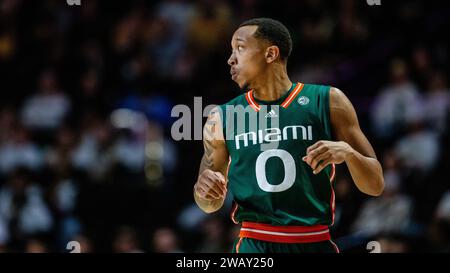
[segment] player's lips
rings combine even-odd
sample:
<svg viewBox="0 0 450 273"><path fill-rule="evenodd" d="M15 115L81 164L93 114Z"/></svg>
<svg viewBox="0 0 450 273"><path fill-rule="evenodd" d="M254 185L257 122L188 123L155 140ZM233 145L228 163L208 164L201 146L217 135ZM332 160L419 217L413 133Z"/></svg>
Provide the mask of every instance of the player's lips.
<svg viewBox="0 0 450 273"><path fill-rule="evenodd" d="M235 70L230 70L230 73L233 80L237 77L238 74L237 73Z"/></svg>

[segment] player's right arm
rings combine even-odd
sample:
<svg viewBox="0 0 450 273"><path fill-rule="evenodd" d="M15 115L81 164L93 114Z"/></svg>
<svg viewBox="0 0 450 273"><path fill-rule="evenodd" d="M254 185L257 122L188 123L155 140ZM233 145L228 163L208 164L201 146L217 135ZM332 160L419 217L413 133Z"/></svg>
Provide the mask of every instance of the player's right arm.
<svg viewBox="0 0 450 273"><path fill-rule="evenodd" d="M223 135L220 115L218 111L213 110L208 118L203 130L203 137L204 153L200 165L198 179L194 186L194 197L195 201L200 208L207 213L211 213L217 211L222 207L227 191L227 183L226 174L228 163L228 152Z"/></svg>

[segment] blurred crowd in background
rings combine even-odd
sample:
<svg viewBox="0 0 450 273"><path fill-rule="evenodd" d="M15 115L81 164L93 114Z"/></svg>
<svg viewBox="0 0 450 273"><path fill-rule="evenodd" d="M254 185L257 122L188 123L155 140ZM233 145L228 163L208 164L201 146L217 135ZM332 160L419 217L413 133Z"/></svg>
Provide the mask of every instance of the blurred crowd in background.
<svg viewBox="0 0 450 273"><path fill-rule="evenodd" d="M336 200L336 220L331 233L342 252L366 252L367 241L379 241L383 252L450 252L450 246L450 107L449 74L450 54L447 35L450 24L450 6L448 1L381 1L381 6L371 6L362 0L304 0L300 1L212 0L111 1L103 0L81 0L81 6L68 6L65 0L26 1L22 0L1 0L0 8L0 252L68 252L67 243L74 240L80 243L82 252L229 252L240 228L229 220L231 195L221 211L207 216L194 205L192 193L203 148L201 141L174 141L171 137L171 110L174 105L183 104L193 107L194 97L202 97L204 105L225 103L242 92L231 80L227 63L232 33L241 22L254 17L272 17L284 23L291 32L295 49L287 65L292 81L336 86L345 92L356 108L361 126L371 142L383 166L386 186L383 195L377 198L366 197L356 189L345 166L339 166L335 184Z"/></svg>

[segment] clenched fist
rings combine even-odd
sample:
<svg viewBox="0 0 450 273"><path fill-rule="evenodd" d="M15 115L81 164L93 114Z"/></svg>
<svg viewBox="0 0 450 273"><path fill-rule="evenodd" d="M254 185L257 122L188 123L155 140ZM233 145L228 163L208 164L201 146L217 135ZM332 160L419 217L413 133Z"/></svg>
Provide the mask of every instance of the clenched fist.
<svg viewBox="0 0 450 273"><path fill-rule="evenodd" d="M227 191L227 187L225 177L219 172L215 172L206 168L199 176L197 181L194 186L195 194L203 199L212 201L215 200L219 200L225 198Z"/></svg>

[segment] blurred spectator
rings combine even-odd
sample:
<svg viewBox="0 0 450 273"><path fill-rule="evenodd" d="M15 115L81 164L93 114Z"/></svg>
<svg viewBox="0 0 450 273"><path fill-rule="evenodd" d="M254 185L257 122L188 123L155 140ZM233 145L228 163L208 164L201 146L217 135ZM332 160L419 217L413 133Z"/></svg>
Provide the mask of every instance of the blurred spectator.
<svg viewBox="0 0 450 273"><path fill-rule="evenodd" d="M20 243L28 236L50 232L53 225L53 219L49 209L43 198L42 189L37 185L32 182L28 172L23 169L17 169L11 176L7 183L0 190L0 222L9 227L9 233L6 239L11 242Z"/></svg>
<svg viewBox="0 0 450 273"><path fill-rule="evenodd" d="M179 213L177 221L177 224L184 230L192 232L200 227L201 223L208 217L197 205L193 203L186 207Z"/></svg>
<svg viewBox="0 0 450 273"><path fill-rule="evenodd" d="M145 157L146 163L145 161L146 179L152 184L157 184L164 181L164 177L169 177L175 170L177 162L177 156L178 156L176 148L171 140L164 136L163 128L154 122L149 122L146 136ZM169 181L166 181L166 187L170 188L168 184Z"/></svg>
<svg viewBox="0 0 450 273"><path fill-rule="evenodd" d="M6 221L1 217L0 216L0 252L2 252L1 249L2 249L6 248L9 238L9 228Z"/></svg>
<svg viewBox="0 0 450 273"><path fill-rule="evenodd" d="M113 149L113 155L116 162L120 163L127 168L132 171L137 172L142 170L144 166L145 154L145 139L141 139L128 130L122 130L114 144Z"/></svg>
<svg viewBox="0 0 450 273"><path fill-rule="evenodd" d="M222 219L216 216L210 216L202 223L203 241L199 246L198 252L203 253L224 253L230 250L227 244L226 236Z"/></svg>
<svg viewBox="0 0 450 273"><path fill-rule="evenodd" d="M366 25L358 13L357 6L357 1L353 0L344 0L340 2L341 6L339 11L338 20L338 30L340 33L347 46L352 43L358 42L365 39L368 35L368 30Z"/></svg>
<svg viewBox="0 0 450 273"><path fill-rule="evenodd" d="M424 110L426 114L426 121L435 132L444 133L447 128L447 121L449 116L450 110L450 91L447 84L447 81L443 72L437 71L431 75L429 80L427 92L424 98Z"/></svg>
<svg viewBox="0 0 450 273"><path fill-rule="evenodd" d="M113 239L113 243L112 248L113 248L113 252L118 253L139 253L143 252L139 247L139 243L137 235L135 229L127 226L121 226L117 231Z"/></svg>
<svg viewBox="0 0 450 273"><path fill-rule="evenodd" d="M241 92L230 80L226 62L231 50L229 43L234 28L245 20L256 17L271 17L281 19L291 31L294 49L288 63L292 80L336 86L343 89L355 105L362 128L371 127L374 149L383 160L387 190L381 197L369 199L358 191L347 174L337 172L335 224L331 230L343 251L361 247L364 252L368 237L380 240L386 253L421 250L449 252L448 204L450 187L445 182L448 167L449 101L448 75L450 56L446 33L450 26L448 6L418 1L391 1L388 8L370 8L354 0L344 0L333 3L325 0L291 1L168 0L152 1L132 0L118 4L113 1L84 1L80 9L67 8L65 1L43 0L42 4L21 0L5 0L0 3L0 71L2 78L0 108L0 252L28 251L32 252L59 251L66 252L67 241L80 241L82 252L103 251L139 252L145 241L134 229L123 228L111 239L108 231L120 223L132 223L141 230L154 230L151 248L156 252L179 252L183 250L211 252L229 251L238 236L239 225L230 226L229 213L233 197L229 194L221 211L211 216L202 212L192 200L192 186L196 178L202 150L201 142L173 141L168 134L173 121L171 110L174 104L189 104L194 96L203 96L208 103L223 103ZM33 170L33 180L15 169L22 167ZM86 230L94 236L77 235ZM179 228L183 231L183 238L176 233ZM162 205L166 210L154 210Z"/></svg>
<svg viewBox="0 0 450 273"><path fill-rule="evenodd" d="M83 74L80 80L81 89L79 94L76 95L77 100L75 101L73 106L77 112L82 112L98 110L103 112L106 108L104 96L101 91L102 86L101 85L100 73L94 69L90 69Z"/></svg>
<svg viewBox="0 0 450 273"><path fill-rule="evenodd" d="M352 226L352 231L357 234L361 234L368 237L382 233L399 232L403 232L407 233L412 223L412 217L413 203L411 198L401 192L401 178L398 171L398 165L393 153L386 153L384 160L384 171L385 187L384 192L381 196L367 200L362 206L358 216Z"/></svg>
<svg viewBox="0 0 450 273"><path fill-rule="evenodd" d="M335 216L333 228L333 234L338 237L347 235L349 233L349 229L357 214L359 210L360 206L360 202L358 199L358 195L355 194L356 191L355 186L348 174L338 172L336 176L336 180L333 186L335 193L336 203L335 210Z"/></svg>
<svg viewBox="0 0 450 273"><path fill-rule="evenodd" d="M139 37L139 33L140 27L142 23L142 10L140 11L137 9L133 9L120 20L115 28L113 45L115 50L120 53L125 53L133 50L136 44Z"/></svg>
<svg viewBox="0 0 450 273"><path fill-rule="evenodd" d="M9 106L5 106L7 107L0 107L0 129L1 127L0 134L0 145L1 145L6 142L13 138L14 132L14 130L17 125L17 121L16 114L13 107Z"/></svg>
<svg viewBox="0 0 450 273"><path fill-rule="evenodd" d="M156 13L160 18L171 21L173 25L173 31L174 31L173 35L179 39L184 39L186 34L187 27L192 16L194 12L194 8L190 2L185 0L165 0L160 3L156 9Z"/></svg>
<svg viewBox="0 0 450 273"><path fill-rule="evenodd" d="M218 1L202 0L197 3L195 15L193 17L190 23L188 34L190 44L198 56L204 56L213 51L217 50L229 33L230 27L230 20L231 14L228 5L223 1Z"/></svg>
<svg viewBox="0 0 450 273"><path fill-rule="evenodd" d="M14 55L16 46L15 45L15 38L13 33L9 31L5 33L0 33L0 60L7 60L11 58Z"/></svg>
<svg viewBox="0 0 450 273"><path fill-rule="evenodd" d="M73 177L70 162L67 158L62 158L54 165L54 178L48 189L50 202L53 212L58 223L56 231L60 246L63 250L67 242L74 236L80 232L82 226L75 211L77 205L79 190L78 185Z"/></svg>
<svg viewBox="0 0 450 273"><path fill-rule="evenodd" d="M406 135L401 138L396 144L395 151L404 166L405 167L411 169L415 168L425 173L429 172L433 168L435 167L439 155L440 145L438 135L434 132L425 128L423 122L419 121L410 124Z"/></svg>
<svg viewBox="0 0 450 273"><path fill-rule="evenodd" d="M435 219L430 224L428 229L427 236L429 247L427 250L429 252L443 252L447 253L450 252L450 222L446 219Z"/></svg>
<svg viewBox="0 0 450 273"><path fill-rule="evenodd" d="M421 86L425 86L428 84L430 76L433 74L432 67L431 57L429 52L426 47L420 45L415 48L412 53L411 59L412 63L412 73L416 82Z"/></svg>
<svg viewBox="0 0 450 273"><path fill-rule="evenodd" d="M405 239L400 236L390 235L382 235L378 237L377 236L376 241L380 243L380 249L381 253L407 253L411 250L409 249L409 245L406 239Z"/></svg>
<svg viewBox="0 0 450 273"><path fill-rule="evenodd" d="M179 244L177 236L174 230L170 228L161 227L154 232L153 237L153 246L152 248L154 252L159 253L179 253L183 252L180 247Z"/></svg>
<svg viewBox="0 0 450 273"><path fill-rule="evenodd" d="M23 166L35 170L42 166L43 160L41 152L38 148L36 144L32 142L30 138L29 133L26 129L19 125L15 129L12 133L11 137L0 144L0 172L6 174L18 167Z"/></svg>
<svg viewBox="0 0 450 273"><path fill-rule="evenodd" d="M112 156L113 152L112 148L113 142L113 135L111 126L107 121L94 115L87 114L84 118L80 139L73 152L72 161L73 166L77 168L88 172L90 176L96 180L100 180L107 172L109 168L113 165L114 161Z"/></svg>
<svg viewBox="0 0 450 273"><path fill-rule="evenodd" d="M80 245L80 253L90 253L94 252L94 249L91 240L87 236L82 234L77 234L79 235L74 236L71 241L75 241L79 243Z"/></svg>
<svg viewBox="0 0 450 273"><path fill-rule="evenodd" d="M436 210L436 216L434 216L438 219L441 219L450 222L450 190L448 190L442 197L440 201Z"/></svg>
<svg viewBox="0 0 450 273"><path fill-rule="evenodd" d="M53 146L46 150L46 157L47 163L52 169L55 168L55 169L62 166L67 168L68 165L70 165L70 161L76 142L76 137L75 133L73 129L67 126L63 126L56 131L55 142Z"/></svg>
<svg viewBox="0 0 450 273"><path fill-rule="evenodd" d="M25 248L25 253L47 253L48 251L48 249L45 243L42 241L38 239L29 239L31 240L27 241Z"/></svg>
<svg viewBox="0 0 450 273"><path fill-rule="evenodd" d="M137 94L130 94L121 99L118 103L118 108L120 108L115 111L120 111L124 109L128 109L134 112L128 112L129 116L131 114L132 121L131 125L133 130L141 130L145 127L144 120L140 119L139 114L144 113L148 120L159 124L165 127L171 127L173 120L171 117L171 113L173 105L171 98L169 96L165 95L146 94L146 93L142 91ZM174 91L166 91L170 93Z"/></svg>
<svg viewBox="0 0 450 273"><path fill-rule="evenodd" d="M165 22L165 26L161 30L168 28L165 41L153 41L149 40L149 44L151 49L153 58L155 58L158 65L158 72L163 75L168 74L173 77L181 80L192 76L196 62L196 57L191 51L187 45L187 38L189 26L193 16L195 15L195 8L189 1L181 0L167 0L162 2L156 9L157 18L161 18L153 24L153 28L151 37L157 36L161 36L156 29L158 23Z"/></svg>
<svg viewBox="0 0 450 273"><path fill-rule="evenodd" d="M43 71L39 78L39 85L38 93L25 101L23 106L21 116L23 124L29 128L34 129L54 129L59 126L70 109L70 100L63 91L59 88L55 72L51 70Z"/></svg>
<svg viewBox="0 0 450 273"><path fill-rule="evenodd" d="M151 55L155 60L158 73L164 76L167 75L174 75L176 71L177 65L186 50L186 39L189 23L194 13L193 5L187 1L173 0L163 1L156 9L156 19L151 21L148 36L148 42Z"/></svg>
<svg viewBox="0 0 450 273"><path fill-rule="evenodd" d="M392 61L390 71L391 83L380 92L375 99L372 112L373 131L377 137L392 137L401 132L405 125L417 120L420 119L423 112L421 101L417 88L414 83L412 83L408 77L407 65L403 60L397 60Z"/></svg>
<svg viewBox="0 0 450 273"><path fill-rule="evenodd" d="M450 252L450 189L444 193L438 204L435 214L430 225L428 229L427 236L429 243L429 247L428 251L437 252Z"/></svg>

